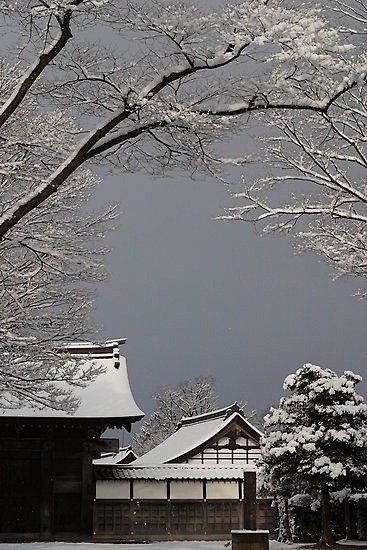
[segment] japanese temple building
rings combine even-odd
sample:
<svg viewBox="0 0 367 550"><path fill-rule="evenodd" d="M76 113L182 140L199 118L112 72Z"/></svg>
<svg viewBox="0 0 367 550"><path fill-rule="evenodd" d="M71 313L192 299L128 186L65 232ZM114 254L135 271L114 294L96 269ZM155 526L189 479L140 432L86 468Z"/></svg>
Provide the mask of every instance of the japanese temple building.
<svg viewBox="0 0 367 550"><path fill-rule="evenodd" d="M95 466L96 490L95 517L95 537L101 540L229 539L231 529L275 529L275 517L269 501L256 500L256 462L260 455L260 442L261 432L248 421L238 405L234 405L206 414L182 420L175 432L158 446L129 464L123 465L107 463L103 466L101 459Z"/></svg>
<svg viewBox="0 0 367 550"><path fill-rule="evenodd" d="M87 368L90 363L104 368L103 372L87 386L74 390L81 403L72 414L47 408L39 409L28 408L0 410L0 540L85 540L92 538L95 494L95 483L93 473L93 460L101 456L101 451L118 450L118 441L99 439L107 428L124 428L130 432L132 422L142 419L143 413L134 402L129 383L125 358L120 355L119 347L125 340L97 345L86 343L69 348L68 352L81 358Z"/></svg>

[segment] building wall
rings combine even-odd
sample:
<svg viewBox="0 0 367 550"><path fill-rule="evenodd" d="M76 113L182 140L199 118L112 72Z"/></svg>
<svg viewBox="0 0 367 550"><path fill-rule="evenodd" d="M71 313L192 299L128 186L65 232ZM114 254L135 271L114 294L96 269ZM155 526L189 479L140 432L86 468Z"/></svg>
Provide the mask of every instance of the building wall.
<svg viewBox="0 0 367 550"><path fill-rule="evenodd" d="M220 481L212 480L206 481L206 498L209 500L228 500L239 499L241 498L242 484L237 481L228 481L224 483Z"/></svg>
<svg viewBox="0 0 367 550"><path fill-rule="evenodd" d="M209 447L205 448L200 452L192 456L187 458L187 463L212 465L215 464L222 465L234 464L238 466L250 464L255 464L260 457L259 443L251 438L243 437L241 436L233 443L234 447L229 449L229 438L225 437L221 438Z"/></svg>
<svg viewBox="0 0 367 550"><path fill-rule="evenodd" d="M241 500L244 489L242 480L181 480L135 480L122 480L116 481L96 480L96 499L119 500L129 499L140 500L160 500L164 499L177 500L216 500L220 499L227 500Z"/></svg>
<svg viewBox="0 0 367 550"><path fill-rule="evenodd" d="M160 500L152 501L144 500L140 501L112 500L98 499L95 504L94 536L96 540L109 540L113 541L134 540L178 540L182 539L209 540L227 540L231 538L231 530L244 528L246 504L241 500L175 501ZM259 500L257 506L256 529L269 529L271 534L275 533L277 523L276 518L276 511L269 500Z"/></svg>
<svg viewBox="0 0 367 550"><path fill-rule="evenodd" d="M108 499L112 500L119 499L130 499L130 480L112 481L98 480L96 483L96 499Z"/></svg>
<svg viewBox="0 0 367 550"><path fill-rule="evenodd" d="M138 500L165 499L167 498L167 491L165 483L160 481L154 480L135 480L131 485L131 498Z"/></svg>
<svg viewBox="0 0 367 550"><path fill-rule="evenodd" d="M271 507L271 501L255 501L255 472L246 473L244 480L138 480L134 479L115 481L97 480L97 487L94 516L94 536L96 540L146 540L195 539L202 540L229 539L232 529L252 528L269 529L272 533L276 527L275 509Z"/></svg>
<svg viewBox="0 0 367 550"><path fill-rule="evenodd" d="M48 539L54 536L82 536L91 534L93 526L93 503L95 495L92 460L95 455L94 443L89 441L87 435L78 431L50 430L31 427L17 434L15 429L6 425L0 432L0 540L23 540Z"/></svg>
<svg viewBox="0 0 367 550"><path fill-rule="evenodd" d="M228 539L232 529L237 529L243 527L243 503L236 501L167 501L154 500L131 501L105 500L101 499L96 501L95 512L95 539L100 540L133 540L208 539Z"/></svg>

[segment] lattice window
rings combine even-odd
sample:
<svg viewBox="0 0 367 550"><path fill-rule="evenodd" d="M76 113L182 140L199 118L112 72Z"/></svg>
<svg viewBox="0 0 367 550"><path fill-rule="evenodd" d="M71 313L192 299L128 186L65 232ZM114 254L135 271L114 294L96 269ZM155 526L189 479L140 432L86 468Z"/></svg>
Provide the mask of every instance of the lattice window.
<svg viewBox="0 0 367 550"><path fill-rule="evenodd" d="M202 533L204 528L204 522L203 503L171 503L171 533L178 533L195 534Z"/></svg>
<svg viewBox="0 0 367 550"><path fill-rule="evenodd" d="M142 534L156 534L165 533L167 522L167 503L149 503L140 501L135 504L134 511L134 525L133 529L135 533Z"/></svg>
<svg viewBox="0 0 367 550"><path fill-rule="evenodd" d="M126 534L130 532L129 519L129 504L116 502L114 503L105 503L97 500L96 509L96 529L98 533L108 532Z"/></svg>
<svg viewBox="0 0 367 550"><path fill-rule="evenodd" d="M212 533L229 533L231 529L239 529L239 504L236 502L216 502L216 503L207 503L207 513L208 531Z"/></svg>

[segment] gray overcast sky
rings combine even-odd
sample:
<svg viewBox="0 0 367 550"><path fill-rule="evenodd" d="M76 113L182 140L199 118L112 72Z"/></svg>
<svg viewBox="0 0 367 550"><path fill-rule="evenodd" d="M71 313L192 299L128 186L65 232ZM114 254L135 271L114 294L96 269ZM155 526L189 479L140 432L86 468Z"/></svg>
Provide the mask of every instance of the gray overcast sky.
<svg viewBox="0 0 367 550"><path fill-rule="evenodd" d="M171 177L156 179L138 175L105 176L96 199L120 203L121 216L119 228L110 236L113 252L108 258L109 280L99 286L95 317L104 327L104 338L127 337L127 344L121 349L127 359L132 390L138 404L149 416L155 406L151 396L163 385L174 386L185 379L201 375L212 375L215 379L221 407L239 400L248 401L248 407L262 411L279 401L285 376L309 361L340 373L349 368L366 378L357 388L366 398L367 380L367 340L366 335L367 301L352 297L361 281L345 279L333 282L330 276L331 269L312 254L297 256L286 239L258 236L251 227L243 222L224 222L213 219L224 212L224 207L233 204L223 184L200 177L197 182L171 173ZM224 145L224 157L258 153L257 129L250 124L243 135Z"/></svg>
<svg viewBox="0 0 367 550"><path fill-rule="evenodd" d="M184 177L155 179L141 176L106 177L99 194L120 202L122 214L119 228L110 238L114 249L108 260L111 275L108 281L99 286L95 317L104 325L105 338L128 337L122 352L127 356L130 381L135 399L148 416L154 405L151 396L163 385L173 386L185 379L201 375L215 376L221 407L240 399L248 402L248 406L261 411L277 401L282 394L283 378L308 361L339 372L349 369L367 378L366 357L367 352L366 339L367 302L353 297L358 281L344 280L333 282L329 276L330 268L311 255L296 255L286 239L259 237L245 222L222 222L213 219L231 202L226 190L219 182L205 180L194 182ZM366 396L366 379L359 386L359 392Z"/></svg>

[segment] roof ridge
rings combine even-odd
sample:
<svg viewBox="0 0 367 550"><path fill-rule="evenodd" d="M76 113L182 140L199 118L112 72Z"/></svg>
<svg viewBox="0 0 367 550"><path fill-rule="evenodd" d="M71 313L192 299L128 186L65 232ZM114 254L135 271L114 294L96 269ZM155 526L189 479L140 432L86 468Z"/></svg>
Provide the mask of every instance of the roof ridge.
<svg viewBox="0 0 367 550"><path fill-rule="evenodd" d="M235 413L239 413L241 416L245 417L244 412L240 407L237 401L232 404L226 407L198 415L189 417L183 417L177 425L176 430L184 426L205 421L223 417L223 420L227 419L230 416Z"/></svg>

